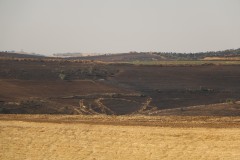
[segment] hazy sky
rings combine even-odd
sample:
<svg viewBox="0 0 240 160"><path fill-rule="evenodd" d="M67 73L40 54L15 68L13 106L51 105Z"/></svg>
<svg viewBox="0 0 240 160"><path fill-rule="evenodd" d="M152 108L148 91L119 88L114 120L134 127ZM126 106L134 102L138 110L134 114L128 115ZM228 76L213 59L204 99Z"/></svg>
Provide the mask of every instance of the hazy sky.
<svg viewBox="0 0 240 160"><path fill-rule="evenodd" d="M240 0L0 0L0 50L14 50L18 51L22 49L28 52L33 52L45 54L49 54L63 52L114 52L147 51L192 52L215 50L220 50L236 48L240 48Z"/></svg>

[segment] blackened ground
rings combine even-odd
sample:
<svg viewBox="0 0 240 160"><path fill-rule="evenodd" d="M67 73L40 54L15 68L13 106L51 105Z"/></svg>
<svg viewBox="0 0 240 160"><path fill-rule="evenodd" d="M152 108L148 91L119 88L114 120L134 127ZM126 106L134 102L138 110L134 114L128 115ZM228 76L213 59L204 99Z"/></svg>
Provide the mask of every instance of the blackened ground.
<svg viewBox="0 0 240 160"><path fill-rule="evenodd" d="M53 61L41 59L41 60L9 60L0 59L0 113L7 113L52 114L114 114L118 115L123 114L145 113L148 110L156 110L212 104L227 102L232 102L240 100L240 65L211 65L181 66L148 66L140 65L97 63L93 62L57 60ZM235 112L240 115L238 108Z"/></svg>

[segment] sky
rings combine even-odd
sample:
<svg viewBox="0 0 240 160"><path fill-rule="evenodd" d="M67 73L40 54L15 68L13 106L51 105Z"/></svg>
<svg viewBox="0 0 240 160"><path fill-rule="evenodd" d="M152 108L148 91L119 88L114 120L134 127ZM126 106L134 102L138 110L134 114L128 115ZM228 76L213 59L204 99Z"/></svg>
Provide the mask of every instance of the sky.
<svg viewBox="0 0 240 160"><path fill-rule="evenodd" d="M74 52L89 53L120 53L133 51L142 52L146 51L165 52L190 52L213 51L240 48L240 0L0 0L0 51L10 50L32 52L49 55L56 53Z"/></svg>

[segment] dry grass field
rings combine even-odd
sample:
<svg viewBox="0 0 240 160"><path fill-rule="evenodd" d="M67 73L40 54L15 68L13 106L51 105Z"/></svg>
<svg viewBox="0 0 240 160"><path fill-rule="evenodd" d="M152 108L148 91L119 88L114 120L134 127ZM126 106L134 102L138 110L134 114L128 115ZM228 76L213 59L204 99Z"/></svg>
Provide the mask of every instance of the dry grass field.
<svg viewBox="0 0 240 160"><path fill-rule="evenodd" d="M69 116L29 115L0 115L0 159L5 160L14 159L18 160L23 159L100 159L182 159L228 159L235 160L240 159L240 117L192 117L170 116L166 117L124 116Z"/></svg>

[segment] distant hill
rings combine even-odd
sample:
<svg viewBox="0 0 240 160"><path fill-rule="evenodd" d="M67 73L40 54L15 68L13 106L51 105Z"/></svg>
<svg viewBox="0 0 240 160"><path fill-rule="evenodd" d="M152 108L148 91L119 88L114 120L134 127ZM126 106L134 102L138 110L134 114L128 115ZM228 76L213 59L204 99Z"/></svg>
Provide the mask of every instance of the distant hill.
<svg viewBox="0 0 240 160"><path fill-rule="evenodd" d="M19 53L5 52L0 52L0 58L41 58L45 57L45 56L37 54L33 54L23 53Z"/></svg>
<svg viewBox="0 0 240 160"><path fill-rule="evenodd" d="M124 62L145 61L159 61L163 60L168 61L175 60L236 60L240 60L240 48L236 49L233 49L221 51L211 52L188 53L183 53L161 52L132 52L126 53L108 54L85 56L87 54L79 53L58 53L54 54L55 57L59 57L70 60L90 60L108 62ZM0 52L0 58L41 58L46 57L38 54L20 53L4 52Z"/></svg>
<svg viewBox="0 0 240 160"><path fill-rule="evenodd" d="M67 57L80 57L84 55L81 53L54 53L53 56L58 57L64 57L62 58Z"/></svg>
<svg viewBox="0 0 240 160"><path fill-rule="evenodd" d="M89 56L77 57L77 59L86 60L95 60L99 61L114 62L126 62L137 61L137 60L141 61L145 61L164 60L164 57L150 53L146 53L142 52L141 53L137 53L133 52L135 53L127 53L111 54L107 54L95 56ZM69 57L69 59L76 59L76 57Z"/></svg>
<svg viewBox="0 0 240 160"><path fill-rule="evenodd" d="M219 51L213 52L215 51L208 52L190 53L173 53L157 52L153 53L153 54L161 56L167 58L165 59L180 60L198 60L205 59L207 57L236 57L240 57L240 48L236 49L233 49L221 51Z"/></svg>
<svg viewBox="0 0 240 160"><path fill-rule="evenodd" d="M108 54L93 56L69 57L67 58L70 59L91 60L101 61L110 62L122 62L143 61L147 61L168 60L217 60L239 60L240 56L240 48L238 49L234 49L221 51L211 52L188 53L182 53L162 52L136 52L124 53L112 54Z"/></svg>

